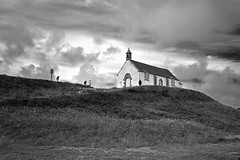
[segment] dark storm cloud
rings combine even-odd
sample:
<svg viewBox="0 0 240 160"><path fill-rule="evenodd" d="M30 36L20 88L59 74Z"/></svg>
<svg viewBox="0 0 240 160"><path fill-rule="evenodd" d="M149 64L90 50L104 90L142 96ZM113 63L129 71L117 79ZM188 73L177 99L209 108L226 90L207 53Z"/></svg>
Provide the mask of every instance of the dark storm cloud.
<svg viewBox="0 0 240 160"><path fill-rule="evenodd" d="M19 62L22 58L26 58L29 56L26 52L26 50L35 46L34 39L37 37L38 33L34 30L32 30L28 28L21 24L9 24L1 22L0 25L0 58L2 62L0 65L1 69L1 73L5 73L11 71L9 67L14 66L14 63Z"/></svg>
<svg viewBox="0 0 240 160"><path fill-rule="evenodd" d="M43 32L39 28L18 23L11 23L7 24L0 24L0 69L0 73L12 73L10 69L15 67L15 71L19 69L19 74L26 77L39 78L44 78L48 77L48 73L50 68L55 67L57 72L58 65L63 65L73 67L81 64L87 62L94 62L98 63L98 54L92 54L84 53L82 47L72 47L65 43L65 36L64 32L55 30L54 32L48 31L47 34ZM29 63L28 65L22 63L22 61ZM16 66L22 66L17 69Z"/></svg>
<svg viewBox="0 0 240 160"><path fill-rule="evenodd" d="M236 77L232 79L232 81L235 85L236 84L240 85L240 76L238 77Z"/></svg>
<svg viewBox="0 0 240 160"><path fill-rule="evenodd" d="M174 72L180 80L182 80L184 85L186 86L195 89L199 90L209 95L215 99L223 103L229 104L235 107L239 106L240 102L239 98L240 94L239 89L240 91L240 75L236 74L234 71L229 68L228 67L221 71L216 71L210 70L207 68L208 64L204 59L200 59L198 62L188 66L181 66L175 67Z"/></svg>
<svg viewBox="0 0 240 160"><path fill-rule="evenodd" d="M219 52L215 54L217 57L226 59L236 62L240 62L240 48L236 51L234 51L231 49L227 51L223 52Z"/></svg>
<svg viewBox="0 0 240 160"><path fill-rule="evenodd" d="M181 1L173 0L151 0L147 1L143 0L134 0L130 1L124 0L120 1L114 0L105 0L99 1L95 0L87 1L72 0L68 1L62 0L34 0L36 1L24 0L20 1L14 0L11 3L3 1L2 5L5 10L9 10L12 14L8 14L9 18L20 17L32 23L37 25L54 29L75 30L79 30L88 32L88 34L96 36L97 35L119 39L129 43L138 42L149 44L161 44L161 46L171 46L183 41L200 42L214 38L220 33L225 33L232 32L240 22L239 18L240 14L239 10L240 6L240 2L236 0L230 0L226 2L225 0L185 0Z"/></svg>
<svg viewBox="0 0 240 160"><path fill-rule="evenodd" d="M108 3L102 2L91 2L75 0L71 0L66 2L65 0L37 0L33 1L29 0L23 0L21 1L13 0L12 4L6 2L2 4L6 8L12 13L8 15L8 18L20 17L36 25L44 27L48 27L54 29L58 28L62 28L71 30L75 29L79 30L79 29L83 30L89 28L90 30L93 29L106 27L108 26L100 23L106 20L104 16L113 15L111 7L109 7ZM107 23L112 20L108 19ZM93 27L98 25L100 27Z"/></svg>
<svg viewBox="0 0 240 160"><path fill-rule="evenodd" d="M66 1L49 1L47 4L43 3L41 4L44 8L49 9L53 9L57 11L60 10L64 10L64 12L70 12L74 13L79 12L83 13L87 15L97 15L112 14L112 11L105 8L108 7L102 3L98 3L96 2L91 4L91 6L89 5L87 5L87 3L83 1Z"/></svg>
<svg viewBox="0 0 240 160"><path fill-rule="evenodd" d="M57 41L55 40L47 41L46 43L42 43L39 47L39 42L45 38L42 32L36 27L25 25L21 23L7 23L3 24L0 24L0 42L1 50L0 57L4 63L1 63L1 73L12 73L11 69L19 70L19 74L26 77L37 78L47 78L49 70L53 65L56 69L58 68L54 62L47 55L48 48L52 48L55 47L53 41ZM35 63L30 65L24 66L25 64L21 62L24 61L30 63ZM22 67L15 68L20 65Z"/></svg>
<svg viewBox="0 0 240 160"><path fill-rule="evenodd" d="M87 54L85 53L83 48L81 47L70 47L65 51L61 51L57 54L56 58L57 57L59 61L62 65L71 66L73 67L86 62L93 62L97 63L98 62L98 58L99 54L95 54L91 53Z"/></svg>
<svg viewBox="0 0 240 160"><path fill-rule="evenodd" d="M229 33L235 35L240 35L240 26L236 27L236 28L232 30L233 31Z"/></svg>
<svg viewBox="0 0 240 160"><path fill-rule="evenodd" d="M202 83L206 75L211 73L212 72L206 69L207 65L207 64L206 60L202 59L201 58L198 62L188 66L179 66L174 68L174 72L176 73L178 78L182 81L187 82Z"/></svg>
<svg viewBox="0 0 240 160"><path fill-rule="evenodd" d="M230 42L229 41L223 42L223 41L211 43L207 43L189 42L180 42L174 46L177 48L175 52L182 52L182 50L186 50L190 52L186 53L183 54L187 54L190 56L203 56L208 57L206 56L211 56L215 58L219 58L229 60L235 62L240 62L240 38L238 39L236 39Z"/></svg>
<svg viewBox="0 0 240 160"><path fill-rule="evenodd" d="M36 35L36 33L35 32L30 30L24 26L22 25L12 25L0 24L0 42L6 46L6 49L8 53L5 56L10 59L18 57L24 54L24 48L27 47L32 47L34 46L34 42L33 40Z"/></svg>

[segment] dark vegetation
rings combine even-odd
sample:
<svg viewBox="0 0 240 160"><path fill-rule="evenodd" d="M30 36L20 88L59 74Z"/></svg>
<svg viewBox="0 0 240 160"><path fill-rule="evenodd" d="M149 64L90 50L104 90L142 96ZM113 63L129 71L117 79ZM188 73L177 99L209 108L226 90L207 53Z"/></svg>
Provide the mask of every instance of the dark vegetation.
<svg viewBox="0 0 240 160"><path fill-rule="evenodd" d="M83 85L66 83L60 83L43 80L35 80L16 77L0 76L0 133L1 137L0 142L0 147L9 146L12 142L39 145L58 145L81 146L135 146L158 145L164 143L180 143L184 144L207 143L215 143L225 140L225 136L240 134L240 111L236 109L221 104L204 94L196 91L176 88L147 86L135 87L127 89L99 89L87 88Z"/></svg>

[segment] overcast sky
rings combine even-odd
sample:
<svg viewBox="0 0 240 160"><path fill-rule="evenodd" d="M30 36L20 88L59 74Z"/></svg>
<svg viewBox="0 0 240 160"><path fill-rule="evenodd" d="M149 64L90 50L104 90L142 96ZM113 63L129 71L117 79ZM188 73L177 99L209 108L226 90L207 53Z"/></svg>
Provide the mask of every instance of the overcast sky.
<svg viewBox="0 0 240 160"><path fill-rule="evenodd" d="M240 107L240 10L240 0L235 0L0 0L0 74L5 74L44 79L50 79L50 68L55 69L55 76L60 76L60 81L65 81L81 83L86 80L91 80L94 87L113 87L115 83L115 77L125 60L125 54L129 46L134 60L169 69L183 82L185 88L195 89L203 92L223 103L236 107Z"/></svg>

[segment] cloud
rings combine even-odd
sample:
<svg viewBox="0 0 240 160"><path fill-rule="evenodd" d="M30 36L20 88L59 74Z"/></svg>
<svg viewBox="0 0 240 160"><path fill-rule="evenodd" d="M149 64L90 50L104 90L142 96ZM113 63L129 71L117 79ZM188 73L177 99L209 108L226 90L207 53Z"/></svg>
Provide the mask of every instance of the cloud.
<svg viewBox="0 0 240 160"><path fill-rule="evenodd" d="M54 29L77 30L86 31L90 34L96 36L103 36L119 38L123 39L125 41L139 41L144 42L174 44L180 41L200 41L212 38L220 32L228 33L233 31L240 22L239 15L240 2L236 0L230 0L226 2L225 0L203 0L199 1L195 0L184 0L180 1L176 0L150 0L146 2L145 0L134 0L130 1L126 0L119 1L109 0L95 1L97 0L85 1L71 0L67 2L64 0L39 0L33 1L25 0L21 1L13 0L13 3L3 3L2 8L7 17L13 19L13 15L8 13L18 13L21 17L21 18L38 26L51 28Z"/></svg>
<svg viewBox="0 0 240 160"><path fill-rule="evenodd" d="M113 55L121 53L121 51L118 47L111 46L108 48L107 49L105 52L102 53L105 55Z"/></svg>
<svg viewBox="0 0 240 160"><path fill-rule="evenodd" d="M63 51L58 51L60 52L56 54L56 58L57 58L59 64L72 67L75 67L81 64L88 62L100 63L100 60L99 62L98 57L100 53L85 53L83 47L74 47L68 46L68 48Z"/></svg>
<svg viewBox="0 0 240 160"><path fill-rule="evenodd" d="M58 71L58 66L52 66L45 64L41 64L38 66L36 66L32 64L28 65L24 67L21 67L21 71L20 69L19 74L25 77L31 78L42 79L50 79L50 69L53 68L54 68L54 71ZM54 75L53 79L55 77Z"/></svg>
<svg viewBox="0 0 240 160"><path fill-rule="evenodd" d="M239 98L240 94L239 92L240 86L235 80L240 78L240 76L235 74L231 69L227 68L220 73L211 74L207 75L204 79L205 83L201 86L202 90L204 91L218 100L223 103L233 105L231 106L239 107L240 102Z"/></svg>
<svg viewBox="0 0 240 160"><path fill-rule="evenodd" d="M82 47L78 47L74 48L75 47L71 47L69 48L65 51L60 51L57 56L57 57L61 62L63 65L72 66L76 66L81 63L85 61L87 58L87 56L83 54L84 50Z"/></svg>
<svg viewBox="0 0 240 160"><path fill-rule="evenodd" d="M20 57L26 57L25 49L28 48L30 48L34 46L34 39L37 35L38 34L34 31L29 29L22 25L14 25L0 24L0 40L2 53L0 54L5 63L5 65L9 65L15 61Z"/></svg>
<svg viewBox="0 0 240 160"><path fill-rule="evenodd" d="M82 64L86 62L92 62L99 63L98 57L99 53L97 54L89 53L85 53L83 47L73 47L65 42L65 32L60 30L50 31L52 30L45 31L44 29L34 26L26 24L11 23L5 24L0 23L0 68L1 66L0 72L2 73L15 74L19 73L19 74L27 77L44 78L48 77L49 67L53 66L57 69L59 65L74 67L78 65ZM14 68L14 71L11 70Z"/></svg>
<svg viewBox="0 0 240 160"><path fill-rule="evenodd" d="M48 40L43 31L37 27L25 24L14 22L16 23L10 23L0 24L0 50L1 48L0 58L2 62L0 64L1 69L1 73L15 74L19 74L27 77L36 78L47 78L48 73L50 68L49 67L53 66L57 69L58 67L52 58L51 55L52 50L58 46L56 42L60 40L53 39L51 35Z"/></svg>
<svg viewBox="0 0 240 160"><path fill-rule="evenodd" d="M87 83L90 79L92 82L92 84L96 83L96 77L97 71L92 64L88 63L84 64L80 67L80 69L78 75L74 77L74 80L83 84L84 81L87 81Z"/></svg>
<svg viewBox="0 0 240 160"><path fill-rule="evenodd" d="M94 37L93 40L94 44L99 45L101 45L105 43L106 42L103 38L99 37Z"/></svg>
<svg viewBox="0 0 240 160"><path fill-rule="evenodd" d="M46 52L57 52L64 46L65 42L64 43L65 39L65 33L62 31L54 31L51 33L50 34L46 40L46 43L45 41L44 46L41 47L44 48ZM44 38L46 37L41 37Z"/></svg>
<svg viewBox="0 0 240 160"><path fill-rule="evenodd" d="M176 52L183 53L189 56L205 56L203 57L212 56L213 58L217 58L224 59L230 61L236 62L240 62L240 37L235 39L229 39L229 36L224 36L224 41L222 40L216 41L211 43L205 42L207 43L189 42L180 42L175 45L176 50L174 51ZM186 52L187 50L187 54Z"/></svg>
<svg viewBox="0 0 240 160"><path fill-rule="evenodd" d="M176 73L177 77L182 81L187 82L202 83L206 75L211 73L211 71L207 70L207 65L208 65L205 59L199 59L198 62L188 66L183 66L183 65L175 67L174 69L174 73Z"/></svg>
<svg viewBox="0 0 240 160"><path fill-rule="evenodd" d="M73 77L74 81L80 83L84 84L84 81L87 81L87 84L89 84L89 80L91 80L91 85L94 87L113 87L115 84L115 75L113 73L103 74L98 74L98 68L92 64L90 63L86 63L81 66L79 71L77 75Z"/></svg>
<svg viewBox="0 0 240 160"><path fill-rule="evenodd" d="M188 87L186 88L191 88L202 91L203 92L209 95L215 99L223 103L228 104L235 107L239 107L240 102L239 98L240 94L239 89L240 91L240 82L239 84L240 75L236 74L234 71L229 68L228 67L221 71L216 71L210 70L207 68L208 64L207 62L201 59L197 63L187 66L181 66L175 67L174 72L180 80L182 80L184 85Z"/></svg>

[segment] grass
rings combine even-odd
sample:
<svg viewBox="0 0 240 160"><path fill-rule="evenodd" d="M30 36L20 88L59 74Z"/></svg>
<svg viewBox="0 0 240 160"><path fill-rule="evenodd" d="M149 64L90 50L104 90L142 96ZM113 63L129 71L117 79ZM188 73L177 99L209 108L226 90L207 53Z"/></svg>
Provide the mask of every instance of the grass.
<svg viewBox="0 0 240 160"><path fill-rule="evenodd" d="M216 142L226 134L215 130L202 124L184 120L177 120L164 118L160 120L135 120L106 117L102 117L93 113L79 112L73 109L45 109L37 108L21 107L17 109L13 108L5 108L1 110L2 123L0 133L2 136L2 140L6 139L5 142L2 142L2 146L7 144L7 141L13 140L17 143L40 145L50 145L79 146L110 147L114 146L129 147L152 146L168 143L173 143L190 144Z"/></svg>
<svg viewBox="0 0 240 160"><path fill-rule="evenodd" d="M77 92L69 93L66 91L60 91L59 95L54 92L59 92L58 89L49 91L44 89L45 96L32 96L20 98L10 97L5 98L0 101L0 106L13 106L17 107L22 106L48 108L73 108L77 111L82 111L94 113L103 116L126 119L137 120L135 119L150 120L158 120L165 118L187 120L203 124L221 130L238 134L240 133L240 111L238 110L221 104L207 96L201 93L189 90L163 87L141 87L133 88L126 90L119 90L108 92L95 90L86 90L81 94L77 94ZM34 92L43 92L37 90Z"/></svg>
<svg viewBox="0 0 240 160"><path fill-rule="evenodd" d="M93 88L91 87L79 84L74 84L66 82L56 82L47 80L35 79L30 79L19 77L13 77L5 75L0 75L0 99L9 98L20 99L36 97L49 98L61 96L71 95L79 91L80 90L87 88Z"/></svg>
<svg viewBox="0 0 240 160"><path fill-rule="evenodd" d="M177 88L173 88L154 86L147 86L135 87L127 89L95 89L77 84L50 82L50 81L25 79L16 77L0 76L1 87L0 98L0 148L11 147L11 143L32 144L39 146L46 145L82 146L127 147L154 146L169 143L191 144L208 143L217 143L228 139L224 137L230 137L240 133L240 110L235 109L221 104L204 94L196 91Z"/></svg>

